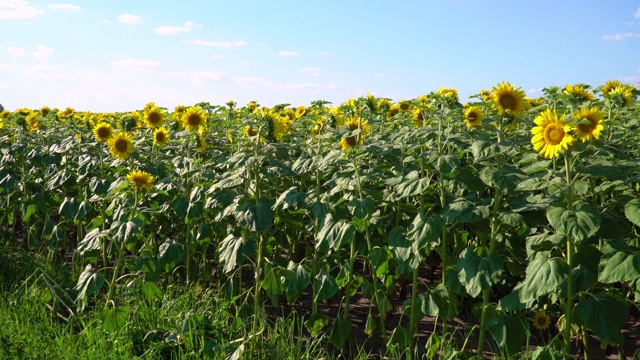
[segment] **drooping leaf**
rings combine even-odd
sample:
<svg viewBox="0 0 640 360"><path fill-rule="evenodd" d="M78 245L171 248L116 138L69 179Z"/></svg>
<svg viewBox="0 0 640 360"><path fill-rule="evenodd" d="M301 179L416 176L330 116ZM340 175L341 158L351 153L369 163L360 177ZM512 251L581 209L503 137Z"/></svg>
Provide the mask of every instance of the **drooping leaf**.
<svg viewBox="0 0 640 360"><path fill-rule="evenodd" d="M252 256L255 251L256 245L255 241L245 237L237 237L230 233L220 244L220 252L219 254L220 260L224 265L222 270L226 273L231 272L236 266L241 264Z"/></svg>
<svg viewBox="0 0 640 360"><path fill-rule="evenodd" d="M104 275L95 271L90 263L85 268L85 269L80 275L77 283L74 289L78 292L76 300L79 304L79 309L83 310L86 304L86 297L97 292L100 290L105 280Z"/></svg>
<svg viewBox="0 0 640 360"><path fill-rule="evenodd" d="M80 255L84 255L88 252L101 250L101 239L106 238L109 236L108 230L101 230L98 228L96 228L89 232L88 232L80 243L78 243L77 250Z"/></svg>
<svg viewBox="0 0 640 360"><path fill-rule="evenodd" d="M515 314L505 314L496 316L489 320L487 325L487 329L492 335L496 342L508 355L510 357L521 352L524 342L527 330L524 325L528 322L520 312Z"/></svg>
<svg viewBox="0 0 640 360"><path fill-rule="evenodd" d="M577 242L582 243L597 232L600 226L601 216L598 210L590 205L582 204L578 205L574 210L567 209L564 204L554 203L547 209L547 217L551 225L559 232L568 236Z"/></svg>
<svg viewBox="0 0 640 360"><path fill-rule="evenodd" d="M110 308L104 309L99 313L99 317L102 323L102 327L108 332L115 332L121 330L127 324L129 315L132 309L128 306L117 306L114 308Z"/></svg>
<svg viewBox="0 0 640 360"><path fill-rule="evenodd" d="M338 316L334 321L329 340L329 342L337 348L341 348L345 342L351 335L352 330L352 326L351 321L342 317Z"/></svg>
<svg viewBox="0 0 640 360"><path fill-rule="evenodd" d="M323 252L328 251L329 248L339 249L340 247L353 241L357 229L351 224L344 220L334 221L332 213L328 213L325 217L317 237L315 245L318 251Z"/></svg>
<svg viewBox="0 0 640 360"><path fill-rule="evenodd" d="M313 283L313 286L315 290L316 297L313 302L325 301L333 297L337 292L339 288L336 282L335 277L325 270L323 268L318 275Z"/></svg>
<svg viewBox="0 0 640 360"><path fill-rule="evenodd" d="M428 246L432 248L436 246L440 243L439 239L444 227L444 222L440 216L429 216L422 213L418 213L409 227L407 234L407 238L412 242L415 249L420 250Z"/></svg>
<svg viewBox="0 0 640 360"><path fill-rule="evenodd" d="M469 223L476 222L488 217L490 213L489 207L482 205L477 205L470 201L462 198L453 201L444 209L442 216L447 224L462 223Z"/></svg>
<svg viewBox="0 0 640 360"><path fill-rule="evenodd" d="M467 293L473 297L477 296L484 290L488 289L498 281L503 270L503 262L499 255L494 253L486 257L479 257L473 249L467 248L462 252L457 264L459 281L465 286Z"/></svg>
<svg viewBox="0 0 640 360"><path fill-rule="evenodd" d="M624 340L621 330L629 318L629 304L617 294L610 293L603 291L590 298L585 298L580 301L575 309L578 316L585 326L601 339L617 344L622 344Z"/></svg>
<svg viewBox="0 0 640 360"><path fill-rule="evenodd" d="M630 282L640 277L640 251L620 251L611 251L605 252L598 265L598 281L603 283Z"/></svg>
<svg viewBox="0 0 640 360"><path fill-rule="evenodd" d="M520 294L520 301L525 302L538 299L539 297L560 289L561 284L567 279L571 270L565 260L557 257L547 258L542 257L532 260L526 268L526 276L522 283Z"/></svg>
<svg viewBox="0 0 640 360"><path fill-rule="evenodd" d="M640 199L633 199L628 202L625 206L625 210L624 211L627 218L627 219L637 226L640 226Z"/></svg>
<svg viewBox="0 0 640 360"><path fill-rule="evenodd" d="M240 206L236 209L235 216L237 220L245 226L248 230L258 232L264 232L273 224L274 218L274 212L272 208L273 202L270 200L265 198L261 198L256 201L253 199L248 200L240 204Z"/></svg>
<svg viewBox="0 0 640 360"><path fill-rule="evenodd" d="M171 273L176 267L184 255L185 250L184 248L184 244L170 239L166 239L166 240L159 248L158 261L159 265L163 268L166 273Z"/></svg>

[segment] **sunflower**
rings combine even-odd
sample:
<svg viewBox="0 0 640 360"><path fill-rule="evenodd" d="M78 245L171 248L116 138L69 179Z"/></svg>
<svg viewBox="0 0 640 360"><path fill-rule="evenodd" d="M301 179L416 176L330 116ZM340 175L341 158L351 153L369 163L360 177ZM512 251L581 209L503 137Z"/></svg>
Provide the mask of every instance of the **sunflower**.
<svg viewBox="0 0 640 360"><path fill-rule="evenodd" d="M532 321L535 328L539 330L545 330L549 327L550 323L550 319L548 315L546 314L544 310L539 310L535 315Z"/></svg>
<svg viewBox="0 0 640 360"><path fill-rule="evenodd" d="M247 107L250 112L254 112L259 106L259 105L256 101L252 101L248 103L246 107Z"/></svg>
<svg viewBox="0 0 640 360"><path fill-rule="evenodd" d="M243 132L246 136L250 138L255 136L258 135L258 131L252 126L247 125L247 126L244 127Z"/></svg>
<svg viewBox="0 0 640 360"><path fill-rule="evenodd" d="M605 117L605 113L594 107L589 109L585 107L575 112L572 116L574 119L579 120L575 128L577 138L584 142L594 139L598 139L603 128L602 121Z"/></svg>
<svg viewBox="0 0 640 360"><path fill-rule="evenodd" d="M367 121L363 118L356 116L350 116L345 119L344 126L347 126L350 132L360 129L360 132L358 136L353 135L344 137L340 142L341 147L342 151L346 151L355 148L359 145L363 145L365 139L371 131L371 129Z"/></svg>
<svg viewBox="0 0 640 360"><path fill-rule="evenodd" d="M40 108L40 112L43 117L48 115L51 111L51 109L47 106L43 106Z"/></svg>
<svg viewBox="0 0 640 360"><path fill-rule="evenodd" d="M164 121L164 111L160 108L156 106L151 107L144 110L144 119L146 124L148 128L155 128L161 126Z"/></svg>
<svg viewBox="0 0 640 360"><path fill-rule="evenodd" d="M466 108L464 112L464 121L468 128L476 127L480 126L481 123L484 117L482 111L479 107L475 106L471 106Z"/></svg>
<svg viewBox="0 0 640 360"><path fill-rule="evenodd" d="M30 113L25 119L27 124L30 131L36 131L41 129L41 125L39 121L39 116L35 113Z"/></svg>
<svg viewBox="0 0 640 360"><path fill-rule="evenodd" d="M588 89L586 85L582 84L578 84L574 85L566 84L563 92L568 95L577 100L582 101L591 101L595 100L594 95Z"/></svg>
<svg viewBox="0 0 640 360"><path fill-rule="evenodd" d="M558 118L557 114L552 110L549 109L544 111L533 120L538 125L531 130L533 135L531 141L533 148L546 158L552 158L558 156L560 149L567 149L569 144L573 142L572 136L568 133L572 127L564 122L565 116Z"/></svg>
<svg viewBox="0 0 640 360"><path fill-rule="evenodd" d="M206 126L206 115L203 109L199 107L195 106L196 107L191 107L186 110L182 116L182 122L185 128L190 131L198 130L201 127Z"/></svg>
<svg viewBox="0 0 640 360"><path fill-rule="evenodd" d="M608 93L607 96L613 99L617 102L626 106L632 106L635 102L634 87L631 85L622 85L615 88Z"/></svg>
<svg viewBox="0 0 640 360"><path fill-rule="evenodd" d="M95 137L98 142L104 142L108 140L113 136L114 130L111 124L106 122L101 122L97 124L97 125L93 127L92 131Z"/></svg>
<svg viewBox="0 0 640 360"><path fill-rule="evenodd" d="M154 179L152 175L145 171L133 170L127 176L127 178L131 184L135 187L136 190L150 190L153 185Z"/></svg>
<svg viewBox="0 0 640 360"><path fill-rule="evenodd" d="M302 105L295 109L295 115L294 115L296 119L302 116L306 113L306 108Z"/></svg>
<svg viewBox="0 0 640 360"><path fill-rule="evenodd" d="M624 85L618 80L607 80L605 84L605 85L602 86L601 89L604 94L609 94L612 90Z"/></svg>
<svg viewBox="0 0 640 360"><path fill-rule="evenodd" d="M236 108L234 107L238 104L235 102L236 101L230 100L226 102L226 105L231 109Z"/></svg>
<svg viewBox="0 0 640 360"><path fill-rule="evenodd" d="M492 88L492 95L493 107L497 110L499 114L505 114L512 115L516 117L521 117L524 111L530 108L530 104L525 100L526 94L519 86L516 90L511 83L503 82Z"/></svg>
<svg viewBox="0 0 640 360"><path fill-rule="evenodd" d="M401 100L396 104L400 111L406 111L410 110L411 106L411 102L407 100ZM425 98L426 100L426 96L423 95Z"/></svg>
<svg viewBox="0 0 640 360"><path fill-rule="evenodd" d="M71 118L75 115L75 111L74 109L70 107L66 107L62 112L59 112L59 116L62 118L66 118L67 119Z"/></svg>
<svg viewBox="0 0 640 360"><path fill-rule="evenodd" d="M159 127L154 131L153 136L153 144L156 146L162 146L166 144L169 140L169 133L167 129L163 127Z"/></svg>
<svg viewBox="0 0 640 360"><path fill-rule="evenodd" d="M234 141L233 135L233 131L232 129L228 129L226 133L228 141L232 144Z"/></svg>
<svg viewBox="0 0 640 360"><path fill-rule="evenodd" d="M492 100L493 98L492 92L490 90L482 89L479 94L482 99L484 102L488 102Z"/></svg>
<svg viewBox="0 0 640 360"><path fill-rule="evenodd" d="M290 134L291 130L289 126L292 121L288 115L282 115L277 113L273 114L269 117L272 123L272 136L277 140L279 140L286 135Z"/></svg>
<svg viewBox="0 0 640 360"><path fill-rule="evenodd" d="M422 110L423 109L417 108L412 111L411 123L412 122L416 128L422 128L424 125L425 120L424 115Z"/></svg>
<svg viewBox="0 0 640 360"><path fill-rule="evenodd" d="M458 92L455 88L450 88L446 89L442 87L438 90L438 94L453 102L458 102L459 97Z"/></svg>
<svg viewBox="0 0 640 360"><path fill-rule="evenodd" d="M129 135L125 132L117 132L108 140L110 152L112 156L124 161L133 153L134 147L133 141Z"/></svg>

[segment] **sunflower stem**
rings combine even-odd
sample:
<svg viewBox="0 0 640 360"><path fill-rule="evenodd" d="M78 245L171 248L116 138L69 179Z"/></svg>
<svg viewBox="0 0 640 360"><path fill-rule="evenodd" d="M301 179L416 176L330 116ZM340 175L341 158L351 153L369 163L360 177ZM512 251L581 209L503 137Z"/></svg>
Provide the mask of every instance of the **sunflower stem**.
<svg viewBox="0 0 640 360"><path fill-rule="evenodd" d="M573 301L574 294L573 293L573 256L574 246L572 238L570 236L566 236L566 260L569 267L569 272L567 280L567 295L565 309L565 326L563 330L564 344L564 349L565 355L569 356L571 339L570 341L572 323ZM573 209L573 182L571 178L571 170L573 166L573 157L570 149L566 151L565 158L565 170L567 186L567 209L571 212Z"/></svg>

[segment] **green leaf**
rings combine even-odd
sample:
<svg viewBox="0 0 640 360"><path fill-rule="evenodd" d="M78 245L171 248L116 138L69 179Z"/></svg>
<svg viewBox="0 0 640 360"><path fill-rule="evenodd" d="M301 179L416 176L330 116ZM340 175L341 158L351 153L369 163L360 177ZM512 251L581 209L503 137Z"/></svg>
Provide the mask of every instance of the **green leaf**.
<svg viewBox="0 0 640 360"><path fill-rule="evenodd" d="M539 347L531 353L531 360L564 360L564 358L560 352L552 347L552 345L547 345L549 346Z"/></svg>
<svg viewBox="0 0 640 360"><path fill-rule="evenodd" d="M442 214L443 219L445 220L447 224L462 223L469 223L476 222L488 217L490 213L488 206L478 206L472 202L463 198L459 198L448 204L448 205L444 210Z"/></svg>
<svg viewBox="0 0 640 360"><path fill-rule="evenodd" d="M629 221L630 221L637 226L640 226L640 199L633 199L628 202L625 206L625 215Z"/></svg>
<svg viewBox="0 0 640 360"><path fill-rule="evenodd" d="M312 300L315 302L325 301L333 297L337 292L339 288L336 282L335 277L325 270L323 268L318 275L313 283L314 290L315 288L316 298Z"/></svg>
<svg viewBox="0 0 640 360"><path fill-rule="evenodd" d="M256 242L246 237L237 237L230 233L220 244L220 251L219 255L220 261L224 264L223 271L227 273L231 272L236 266L241 264L246 260L252 257L256 247Z"/></svg>
<svg viewBox="0 0 640 360"><path fill-rule="evenodd" d="M629 318L629 304L617 294L610 294L605 291L603 291L590 298L585 298L580 301L576 307L575 311L585 326L601 339L617 344L622 344L624 340L621 330Z"/></svg>
<svg viewBox="0 0 640 360"><path fill-rule="evenodd" d="M429 178L421 177L419 171L411 171L405 176L398 180L397 184L393 187L395 195L399 198L403 198L411 196L415 196L424 193L429 185ZM385 181L385 183L389 184L390 180ZM394 180L397 178L393 178Z"/></svg>
<svg viewBox="0 0 640 360"><path fill-rule="evenodd" d="M417 295L417 304L422 314L433 317L437 316L446 321L452 320L457 315L458 309L458 301L450 292L444 284L438 284L434 289L428 288L427 291Z"/></svg>
<svg viewBox="0 0 640 360"><path fill-rule="evenodd" d="M128 321L129 313L131 312L131 308L128 306L117 306L114 308L104 309L100 312L98 317L102 322L102 326L106 332L113 332L118 331L124 328Z"/></svg>
<svg viewBox="0 0 640 360"><path fill-rule="evenodd" d="M144 282L143 282L141 286L141 290L144 295L147 299L152 300L162 299L163 295L162 291L160 289L154 282L146 281Z"/></svg>
<svg viewBox="0 0 640 360"><path fill-rule="evenodd" d="M567 209L564 204L558 203L554 203L547 209L547 217L550 223L557 231L566 235L573 239L578 243L582 243L597 232L600 225L601 215L597 209L589 205L581 204L574 210Z"/></svg>
<svg viewBox="0 0 640 360"><path fill-rule="evenodd" d="M81 312L86 305L86 298L90 295L95 293L99 291L103 284L105 280L104 275L93 270L92 265L88 264L85 269L80 275L77 283L74 289L78 292L76 300L79 304L78 306Z"/></svg>
<svg viewBox="0 0 640 360"><path fill-rule="evenodd" d="M107 238L109 234L108 230L104 230L100 231L99 228L96 228L89 232L88 232L80 243L78 243L77 250L80 255L84 255L89 252L101 250L101 239Z"/></svg>
<svg viewBox="0 0 640 360"><path fill-rule="evenodd" d="M166 273L171 273L175 269L185 253L184 244L172 240L167 238L165 242L159 247L159 253L158 260L159 266L163 268Z"/></svg>
<svg viewBox="0 0 640 360"><path fill-rule="evenodd" d="M263 275L260 283L260 287L268 292L272 294L278 295L282 294L284 290L284 286L279 275L275 273L278 270L269 263L264 262L262 268L263 266L262 273Z"/></svg>
<svg viewBox="0 0 640 360"><path fill-rule="evenodd" d="M60 206L59 213L60 215L66 219L75 219L76 216L78 211L78 205L75 200L74 198L66 197Z"/></svg>
<svg viewBox="0 0 640 360"><path fill-rule="evenodd" d="M419 265L420 256L412 246L411 242L404 236L404 228L400 226L396 226L389 234L388 245L398 264L397 274L402 274L410 272Z"/></svg>
<svg viewBox="0 0 640 360"><path fill-rule="evenodd" d="M131 220L126 222L118 221L113 222L111 229L113 236L114 240L122 241L126 241L136 234L143 224L142 220L136 217Z"/></svg>
<svg viewBox="0 0 640 360"><path fill-rule="evenodd" d="M503 260L496 254L491 254L487 257L481 258L472 249L468 248L461 253L461 257L457 260L458 276L459 280L465 287L467 293L473 297L477 296L484 290L488 289L498 281L503 270Z"/></svg>
<svg viewBox="0 0 640 360"><path fill-rule="evenodd" d="M325 217L318 234L318 238L316 240L316 249L321 252L326 252L330 248L338 249L343 245L350 243L354 238L357 229L351 224L343 220L334 221L331 213L328 213Z"/></svg>
<svg viewBox="0 0 640 360"><path fill-rule="evenodd" d="M352 326L351 321L342 317L337 317L334 322L330 336L329 341L334 346L339 349L351 335L352 330Z"/></svg>
<svg viewBox="0 0 640 360"><path fill-rule="evenodd" d="M412 337L411 330L400 325L393 329L390 337L388 341L387 348L395 348L398 350L403 350L408 347Z"/></svg>
<svg viewBox="0 0 640 360"><path fill-rule="evenodd" d="M374 199L368 196L361 201L357 199L353 199L347 204L353 216L359 219L366 219L370 218L374 211L375 207L375 203Z"/></svg>
<svg viewBox="0 0 640 360"><path fill-rule="evenodd" d="M513 356L521 352L527 330L524 324L527 324L527 321L521 313L518 313L513 315L507 314L495 316L487 323L487 329L492 335L498 345L505 350L509 357Z"/></svg>
<svg viewBox="0 0 640 360"><path fill-rule="evenodd" d="M500 171L494 169L490 167L484 167L480 172L480 177L485 184L501 189L505 193L509 193L514 191L518 185L520 183L527 178L520 170L512 166L505 165Z"/></svg>
<svg viewBox="0 0 640 360"><path fill-rule="evenodd" d="M636 251L619 251L613 252L609 251L604 254L599 263L598 268L598 281L603 283L630 282L640 277L640 252Z"/></svg>
<svg viewBox="0 0 640 360"><path fill-rule="evenodd" d="M422 213L418 213L409 227L407 234L407 238L412 242L415 249L420 250L424 248L428 245L432 248L436 246L440 243L439 239L444 227L444 222L441 217L437 215L433 216L429 216Z"/></svg>
<svg viewBox="0 0 640 360"><path fill-rule="evenodd" d="M311 315L307 321L305 321L305 326L310 333L312 337L319 336L322 331L329 323L329 319L325 314L316 313Z"/></svg>
<svg viewBox="0 0 640 360"><path fill-rule="evenodd" d="M527 267L526 272L526 276L522 283L522 287L520 291L520 301L525 302L536 300L541 296L545 295L553 291L560 290L560 286L568 277L571 270L565 260L557 257L549 258L540 257L531 261Z"/></svg>
<svg viewBox="0 0 640 360"><path fill-rule="evenodd" d="M302 264L298 264L293 262L290 262L287 268L288 269L293 272L294 276L286 282L286 287L285 291L288 302L291 303L308 287L311 281L310 274L309 270Z"/></svg>
<svg viewBox="0 0 640 360"><path fill-rule="evenodd" d="M257 202L253 199L243 202L236 211L235 215L237 220L245 226L248 230L258 232L264 232L273 224L274 218L274 212L272 208L273 202L265 198L260 198Z"/></svg>
<svg viewBox="0 0 640 360"><path fill-rule="evenodd" d="M374 246L369 252L367 257L369 262L375 271L377 276L381 277L389 273L389 261L392 257L392 255L387 247Z"/></svg>

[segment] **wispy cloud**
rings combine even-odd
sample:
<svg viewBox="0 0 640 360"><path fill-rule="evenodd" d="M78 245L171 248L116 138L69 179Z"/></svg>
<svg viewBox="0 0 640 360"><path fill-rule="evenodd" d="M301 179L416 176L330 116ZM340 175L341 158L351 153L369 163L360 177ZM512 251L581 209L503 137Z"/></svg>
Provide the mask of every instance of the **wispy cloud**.
<svg viewBox="0 0 640 360"><path fill-rule="evenodd" d="M322 51L318 53L318 55L323 56L331 56L332 54L330 52L326 51Z"/></svg>
<svg viewBox="0 0 640 360"><path fill-rule="evenodd" d="M611 41L621 41L627 39L636 38L640 38L640 33L636 33L628 32L626 33L619 33L612 35L606 35L602 36L602 40Z"/></svg>
<svg viewBox="0 0 640 360"><path fill-rule="evenodd" d="M241 65L245 65L254 64L254 62L252 61L241 61L240 63Z"/></svg>
<svg viewBox="0 0 640 360"><path fill-rule="evenodd" d="M21 74L25 75L34 74L42 76L44 78L51 79L58 78L62 77L59 70L51 66L39 64L21 68Z"/></svg>
<svg viewBox="0 0 640 360"><path fill-rule="evenodd" d="M372 75L374 76L372 77L379 78L384 78L388 76L382 73L376 73Z"/></svg>
<svg viewBox="0 0 640 360"><path fill-rule="evenodd" d="M203 46L214 47L218 47L229 48L237 46L241 46L246 45L246 41L225 42L211 41L207 41L199 39L195 39L191 40L183 40L183 43L191 45Z"/></svg>
<svg viewBox="0 0 640 360"><path fill-rule="evenodd" d="M42 11L29 4L28 1L22 0L0 0L0 19L30 19L35 17L38 15L43 13Z"/></svg>
<svg viewBox="0 0 640 360"><path fill-rule="evenodd" d="M218 54L215 54L210 57L212 59L219 59L223 58L223 56Z"/></svg>
<svg viewBox="0 0 640 360"><path fill-rule="evenodd" d="M56 10L77 11L81 9L79 6L68 4L50 4L47 6L51 9Z"/></svg>
<svg viewBox="0 0 640 360"><path fill-rule="evenodd" d="M13 66L5 64L0 64L0 71L7 71L13 69Z"/></svg>
<svg viewBox="0 0 640 360"><path fill-rule="evenodd" d="M52 48L44 46L38 46L38 49L33 53L34 57L39 58L45 58L52 54L55 50Z"/></svg>
<svg viewBox="0 0 640 360"><path fill-rule="evenodd" d="M638 8L634 14L634 18L640 18L640 8Z"/></svg>
<svg viewBox="0 0 640 360"><path fill-rule="evenodd" d="M276 54L278 56L288 57L293 56L299 56L300 54L299 52L295 51L281 51Z"/></svg>
<svg viewBox="0 0 640 360"><path fill-rule="evenodd" d="M127 59L125 60L114 61L110 63L111 66L124 68L126 69L138 71L143 71L153 67L159 66L161 62L150 60Z"/></svg>
<svg viewBox="0 0 640 360"><path fill-rule="evenodd" d="M320 71L320 69L315 67L304 67L306 68L302 68L298 69L298 72L311 72L315 73Z"/></svg>
<svg viewBox="0 0 640 360"><path fill-rule="evenodd" d="M142 18L132 14L126 13L118 16L118 20L122 23L129 25L134 25L142 22Z"/></svg>
<svg viewBox="0 0 640 360"><path fill-rule="evenodd" d="M170 26L163 26L155 28L154 31L155 32L162 35L172 35L191 31L193 28L197 28L201 27L201 25L193 23L194 22L188 21L182 27Z"/></svg>
<svg viewBox="0 0 640 360"><path fill-rule="evenodd" d="M192 72L190 75L190 79L192 83L196 84L200 84L204 82L223 82L227 81L231 78L228 74L221 72L197 71L199 72Z"/></svg>
<svg viewBox="0 0 640 360"><path fill-rule="evenodd" d="M13 47L13 46L8 48L8 52L12 55L19 56L26 54L28 52L24 49L19 47Z"/></svg>
<svg viewBox="0 0 640 360"><path fill-rule="evenodd" d="M233 80L235 83L239 85L244 87L251 86L270 87L272 84L271 82L267 82L264 77L238 77Z"/></svg>

